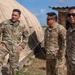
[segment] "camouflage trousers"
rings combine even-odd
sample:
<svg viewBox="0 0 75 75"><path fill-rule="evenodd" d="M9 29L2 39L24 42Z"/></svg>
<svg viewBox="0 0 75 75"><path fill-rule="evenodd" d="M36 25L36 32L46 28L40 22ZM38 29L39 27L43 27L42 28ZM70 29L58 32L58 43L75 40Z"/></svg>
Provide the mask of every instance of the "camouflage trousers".
<svg viewBox="0 0 75 75"><path fill-rule="evenodd" d="M5 45L3 50L0 50L0 75L2 75L1 70L2 72L2 67L4 60L5 56L9 53L9 66L10 66L8 70L9 71L9 75L16 75L17 70L18 66L19 54L20 53L15 50L11 49L10 50L6 49Z"/></svg>
<svg viewBox="0 0 75 75"><path fill-rule="evenodd" d="M72 64L72 63L68 61L68 58L67 60L67 75L75 75L75 64Z"/></svg>
<svg viewBox="0 0 75 75"><path fill-rule="evenodd" d="M54 59L47 59L46 62L47 71L45 72L47 72L46 75L65 75L64 72L64 63L65 65L64 59L66 58L56 59L58 58Z"/></svg>

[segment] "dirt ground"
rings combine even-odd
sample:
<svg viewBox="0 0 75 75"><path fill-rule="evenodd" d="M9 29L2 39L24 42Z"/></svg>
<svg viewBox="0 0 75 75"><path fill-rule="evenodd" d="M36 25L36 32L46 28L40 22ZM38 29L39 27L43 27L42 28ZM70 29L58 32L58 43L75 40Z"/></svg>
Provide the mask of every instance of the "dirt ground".
<svg viewBox="0 0 75 75"><path fill-rule="evenodd" d="M23 74L26 75L46 75L46 61L45 56L41 51L37 53L36 54L34 59L32 59L32 61L31 65L23 69Z"/></svg>
<svg viewBox="0 0 75 75"><path fill-rule="evenodd" d="M32 61L31 65L26 67L26 68L23 69L23 75L46 75L46 59L44 54L45 54L45 52L43 53L41 50L38 54L37 52L36 55L34 59ZM66 67L65 65L64 70L65 75L67 75L66 71L67 73L66 68Z"/></svg>

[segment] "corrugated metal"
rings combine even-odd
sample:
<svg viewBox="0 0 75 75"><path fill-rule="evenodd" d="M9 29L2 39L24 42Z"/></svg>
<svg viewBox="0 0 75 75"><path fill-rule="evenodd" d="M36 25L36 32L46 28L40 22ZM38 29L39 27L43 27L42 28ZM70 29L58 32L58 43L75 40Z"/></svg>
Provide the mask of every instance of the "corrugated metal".
<svg viewBox="0 0 75 75"><path fill-rule="evenodd" d="M49 8L53 8L51 9L56 10L60 12L67 12L69 8L68 6L64 7L53 7L49 6Z"/></svg>

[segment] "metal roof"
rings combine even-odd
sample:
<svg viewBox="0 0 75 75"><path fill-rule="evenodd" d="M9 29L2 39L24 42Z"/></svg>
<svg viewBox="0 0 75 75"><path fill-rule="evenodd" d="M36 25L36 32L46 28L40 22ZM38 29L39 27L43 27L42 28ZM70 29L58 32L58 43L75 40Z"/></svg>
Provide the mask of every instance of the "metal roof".
<svg viewBox="0 0 75 75"><path fill-rule="evenodd" d="M49 8L53 8L51 9L56 10L62 12L67 12L69 8L68 6L64 7L53 7L49 6Z"/></svg>

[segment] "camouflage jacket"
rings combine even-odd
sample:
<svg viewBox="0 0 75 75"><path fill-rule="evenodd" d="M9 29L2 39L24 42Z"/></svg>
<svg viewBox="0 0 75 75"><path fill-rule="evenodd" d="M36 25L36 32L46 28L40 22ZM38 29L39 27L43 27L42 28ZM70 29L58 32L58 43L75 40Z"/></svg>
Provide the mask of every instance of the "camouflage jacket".
<svg viewBox="0 0 75 75"><path fill-rule="evenodd" d="M45 53L49 54L53 54L51 53L55 54L58 50L62 52L63 56L65 54L66 46L66 29L61 25L57 23L56 24L53 28L47 27L45 31L45 39L44 37L45 41L45 48L47 52Z"/></svg>
<svg viewBox="0 0 75 75"><path fill-rule="evenodd" d="M0 26L1 42L0 40L0 42L6 45L8 44L13 46L16 47L20 45L24 48L26 44L28 41L28 37L29 35L27 30L26 29L24 24L20 21L19 20L15 23L14 23L9 19L10 20L3 21L1 25Z"/></svg>
<svg viewBox="0 0 75 75"><path fill-rule="evenodd" d="M68 59L71 63L75 64L75 28L69 27L69 29L67 31L67 55Z"/></svg>

